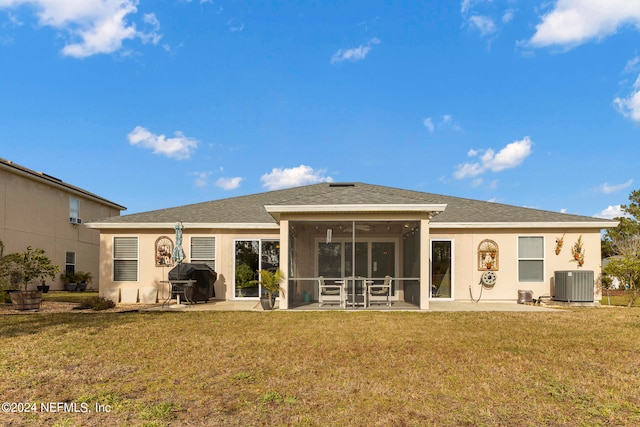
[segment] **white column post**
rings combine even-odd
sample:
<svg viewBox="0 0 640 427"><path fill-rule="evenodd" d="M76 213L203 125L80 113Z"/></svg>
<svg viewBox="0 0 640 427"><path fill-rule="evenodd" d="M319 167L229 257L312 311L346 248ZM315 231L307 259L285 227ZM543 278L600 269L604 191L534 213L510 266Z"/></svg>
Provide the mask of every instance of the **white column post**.
<svg viewBox="0 0 640 427"><path fill-rule="evenodd" d="M285 290L285 292L280 292L279 301L279 308L284 310L288 309L289 291L289 262L290 264L289 255L289 220L280 220L280 268L284 274L285 281L281 285Z"/></svg>
<svg viewBox="0 0 640 427"><path fill-rule="evenodd" d="M420 310L429 310L430 279L430 269L429 263L430 251L429 228L429 219L422 219L420 222Z"/></svg>

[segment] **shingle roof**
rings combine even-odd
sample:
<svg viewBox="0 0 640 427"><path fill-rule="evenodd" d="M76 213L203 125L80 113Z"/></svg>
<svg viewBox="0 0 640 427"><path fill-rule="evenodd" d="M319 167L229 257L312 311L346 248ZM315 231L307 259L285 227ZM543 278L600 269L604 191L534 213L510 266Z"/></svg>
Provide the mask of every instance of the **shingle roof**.
<svg viewBox="0 0 640 427"><path fill-rule="evenodd" d="M471 223L584 223L586 227L605 223L615 227L615 222L602 219L488 202L361 183L345 184L336 184L322 183L312 185L224 199L104 219L94 222L102 224L133 224L174 223L180 220L184 223L229 224L276 224L276 220L265 210L265 205L275 206L349 205L404 205L447 204L446 209L431 220L431 224Z"/></svg>

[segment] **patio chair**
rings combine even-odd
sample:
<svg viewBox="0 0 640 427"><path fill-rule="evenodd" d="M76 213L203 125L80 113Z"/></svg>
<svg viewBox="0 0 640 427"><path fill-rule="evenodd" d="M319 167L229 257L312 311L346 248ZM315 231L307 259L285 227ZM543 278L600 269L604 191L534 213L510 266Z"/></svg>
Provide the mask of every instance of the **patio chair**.
<svg viewBox="0 0 640 427"><path fill-rule="evenodd" d="M392 277L387 275L385 278L383 283L379 284L370 284L367 288L367 298L369 307L372 303L385 304L391 307L391 299L390 301L392 282L393 281Z"/></svg>
<svg viewBox="0 0 640 427"><path fill-rule="evenodd" d="M345 305L345 298L344 285L339 283L334 283L330 284L326 283L323 276L320 276L318 280L319 284L319 306L321 307L325 304L339 304L342 309Z"/></svg>

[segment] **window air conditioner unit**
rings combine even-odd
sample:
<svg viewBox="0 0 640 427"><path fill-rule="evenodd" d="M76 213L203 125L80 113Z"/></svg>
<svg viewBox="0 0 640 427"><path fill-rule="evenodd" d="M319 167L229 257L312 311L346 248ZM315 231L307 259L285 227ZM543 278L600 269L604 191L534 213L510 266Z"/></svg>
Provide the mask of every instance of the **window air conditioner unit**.
<svg viewBox="0 0 640 427"><path fill-rule="evenodd" d="M79 218L70 217L69 220L70 223L73 224L82 224L82 220L83 219Z"/></svg>

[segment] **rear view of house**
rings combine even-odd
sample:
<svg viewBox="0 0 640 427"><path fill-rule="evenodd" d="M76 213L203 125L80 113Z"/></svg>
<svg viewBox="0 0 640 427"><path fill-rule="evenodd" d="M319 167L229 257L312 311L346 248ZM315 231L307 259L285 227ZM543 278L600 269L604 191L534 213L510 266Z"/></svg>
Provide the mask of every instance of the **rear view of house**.
<svg viewBox="0 0 640 427"><path fill-rule="evenodd" d="M257 278L258 270L279 268L285 273L284 292L279 296L281 309L323 304L344 308L366 307L376 303L382 306L403 306L426 310L434 299L465 301L478 298L480 290L485 301L516 301L520 290L526 289L536 296L553 295L555 271L593 271L597 278L600 271L600 230L617 225L614 221L360 183L323 183L318 184L98 220L87 225L101 232L100 250L101 256L100 293L138 299L138 295L153 293L155 299L166 298L168 291L165 282L173 263L170 256L175 244L173 233L176 223L183 223L183 244L187 262L208 264L216 273L215 294L220 300L258 299L263 292L260 286L246 279ZM333 285L333 297L323 298L329 290L327 284Z"/></svg>

